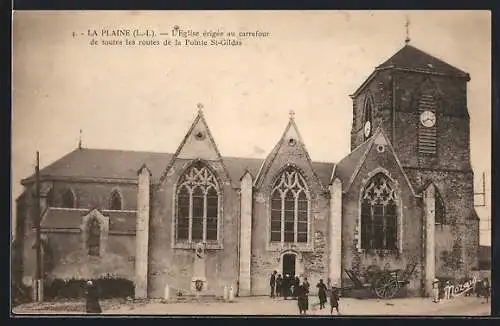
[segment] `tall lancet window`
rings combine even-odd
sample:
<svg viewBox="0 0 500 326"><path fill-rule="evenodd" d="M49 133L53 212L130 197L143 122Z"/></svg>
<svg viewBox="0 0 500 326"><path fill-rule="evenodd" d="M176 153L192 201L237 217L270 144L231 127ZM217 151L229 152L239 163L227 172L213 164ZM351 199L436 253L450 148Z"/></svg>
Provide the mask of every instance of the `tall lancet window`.
<svg viewBox="0 0 500 326"><path fill-rule="evenodd" d="M435 193L435 224L439 224L442 225L446 224L445 206L443 201L442 198L436 188Z"/></svg>
<svg viewBox="0 0 500 326"><path fill-rule="evenodd" d="M100 235L101 233L99 221L95 218L92 218L88 226L88 237L87 242L88 250L88 254L92 256L99 256L100 250Z"/></svg>
<svg viewBox="0 0 500 326"><path fill-rule="evenodd" d="M373 132L373 102L372 97L368 94L366 97L363 109L363 127L362 125L363 131L363 139L367 139L370 138Z"/></svg>
<svg viewBox="0 0 500 326"><path fill-rule="evenodd" d="M308 231L310 199L307 185L304 178L296 168L289 166L278 177L274 183L271 195L271 242L300 243L308 243Z"/></svg>
<svg viewBox="0 0 500 326"><path fill-rule="evenodd" d="M220 190L219 185L215 176L202 162L196 162L182 175L177 186L176 201L176 239L182 241L214 241L218 240L218 223L220 208Z"/></svg>
<svg viewBox="0 0 500 326"><path fill-rule="evenodd" d="M377 173L370 181L363 191L362 195L361 212L361 248L366 249L386 249L391 250L397 248L397 218L396 195L393 186L388 178L382 173Z"/></svg>

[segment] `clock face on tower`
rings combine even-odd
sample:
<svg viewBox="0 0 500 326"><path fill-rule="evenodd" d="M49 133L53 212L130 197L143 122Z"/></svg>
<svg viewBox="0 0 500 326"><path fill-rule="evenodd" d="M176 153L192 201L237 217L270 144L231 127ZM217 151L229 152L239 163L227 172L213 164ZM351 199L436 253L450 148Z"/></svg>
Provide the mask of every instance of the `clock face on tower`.
<svg viewBox="0 0 500 326"><path fill-rule="evenodd" d="M420 121L424 127L432 127L435 125L436 121L436 117L433 111L424 111L420 116Z"/></svg>
<svg viewBox="0 0 500 326"><path fill-rule="evenodd" d="M370 121L366 121L365 125L364 126L364 133L365 137L369 137L371 132L371 125Z"/></svg>

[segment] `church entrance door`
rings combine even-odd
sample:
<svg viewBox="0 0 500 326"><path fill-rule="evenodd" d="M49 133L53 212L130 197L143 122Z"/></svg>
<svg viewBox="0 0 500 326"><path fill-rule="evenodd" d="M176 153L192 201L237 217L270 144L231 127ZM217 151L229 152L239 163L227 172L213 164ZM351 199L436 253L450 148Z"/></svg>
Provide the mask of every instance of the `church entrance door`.
<svg viewBox="0 0 500 326"><path fill-rule="evenodd" d="M296 255L294 254L284 254L282 259L283 267L282 265L283 271L283 276L287 274L288 274L293 277L293 276L295 276L296 269L295 271L296 263Z"/></svg>

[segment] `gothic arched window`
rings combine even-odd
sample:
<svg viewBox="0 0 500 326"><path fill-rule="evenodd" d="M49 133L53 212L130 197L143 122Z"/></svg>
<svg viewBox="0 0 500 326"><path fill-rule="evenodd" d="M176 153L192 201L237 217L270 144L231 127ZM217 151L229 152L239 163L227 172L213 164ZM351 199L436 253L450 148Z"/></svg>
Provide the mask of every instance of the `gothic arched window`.
<svg viewBox="0 0 500 326"><path fill-rule="evenodd" d="M218 240L218 231L219 205L220 189L215 175L201 162L196 162L182 175L177 186L176 203L177 203L176 218L176 240L187 241L214 241Z"/></svg>
<svg viewBox="0 0 500 326"><path fill-rule="evenodd" d="M88 237L87 242L88 250L88 254L92 256L99 256L100 248L100 235L101 233L99 221L95 218L93 218L89 221L88 228Z"/></svg>
<svg viewBox="0 0 500 326"><path fill-rule="evenodd" d="M61 202L63 208L75 208L75 204L76 200L75 196L72 190L70 189L66 189L62 195Z"/></svg>
<svg viewBox="0 0 500 326"><path fill-rule="evenodd" d="M308 243L309 206L309 192L304 178L296 168L292 167L287 167L276 180L273 185L271 196L271 242Z"/></svg>
<svg viewBox="0 0 500 326"><path fill-rule="evenodd" d="M436 188L435 193L435 224L442 224L440 225L446 224L445 209L444 203L439 193Z"/></svg>
<svg viewBox="0 0 500 326"><path fill-rule="evenodd" d="M397 248L397 220L396 197L395 191L388 178L382 173L377 173L370 181L363 191L361 207L361 249L387 249L391 250Z"/></svg>
<svg viewBox="0 0 500 326"><path fill-rule="evenodd" d="M117 192L116 190L112 192L109 203L109 209L112 210L122 210L122 200L120 195L118 191Z"/></svg>

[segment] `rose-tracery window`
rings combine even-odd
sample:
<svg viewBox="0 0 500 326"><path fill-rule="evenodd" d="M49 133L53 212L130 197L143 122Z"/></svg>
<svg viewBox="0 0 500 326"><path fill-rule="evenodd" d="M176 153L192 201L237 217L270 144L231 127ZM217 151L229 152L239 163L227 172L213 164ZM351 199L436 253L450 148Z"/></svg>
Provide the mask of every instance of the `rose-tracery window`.
<svg viewBox="0 0 500 326"><path fill-rule="evenodd" d="M218 241L219 194L219 186L215 175L201 162L195 162L183 175L180 179L177 188L176 203L177 201L176 222L177 226L176 233L176 239L183 241Z"/></svg>
<svg viewBox="0 0 500 326"><path fill-rule="evenodd" d="M88 237L87 242L88 250L88 254L92 256L99 256L100 248L100 237L101 231L99 222L96 218L92 218L89 222L88 229Z"/></svg>
<svg viewBox="0 0 500 326"><path fill-rule="evenodd" d="M366 249L386 249L391 250L397 248L397 222L396 195L393 187L387 177L382 173L377 173L370 181L367 186L363 191L362 197L361 216L361 248Z"/></svg>
<svg viewBox="0 0 500 326"><path fill-rule="evenodd" d="M274 183L271 195L271 242L301 243L307 243L308 239L309 195L306 182L302 175L294 167L287 167L281 174Z"/></svg>

